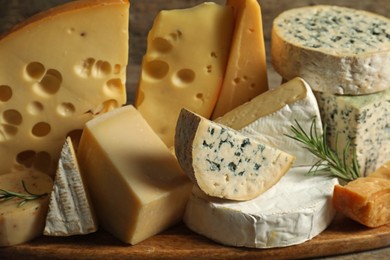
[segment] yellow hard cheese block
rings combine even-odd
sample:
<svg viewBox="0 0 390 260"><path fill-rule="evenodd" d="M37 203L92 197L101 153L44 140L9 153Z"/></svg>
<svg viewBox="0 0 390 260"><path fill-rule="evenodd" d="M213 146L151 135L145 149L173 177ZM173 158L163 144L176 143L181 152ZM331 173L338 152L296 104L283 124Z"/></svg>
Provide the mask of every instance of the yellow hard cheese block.
<svg viewBox="0 0 390 260"><path fill-rule="evenodd" d="M257 0L227 0L226 5L233 8L235 19L235 28L226 72L221 92L213 114L213 118L219 117L236 107L250 100L260 94L268 90L266 58L263 33L261 9Z"/></svg>
<svg viewBox="0 0 390 260"><path fill-rule="evenodd" d="M192 186L189 180L182 172L174 156L165 145L153 131L135 108L131 106L125 106L102 115L88 122L81 138L78 152L78 156L81 172L86 181L97 216L99 224L108 231L125 243L135 244L160 232L181 220Z"/></svg>
<svg viewBox="0 0 390 260"><path fill-rule="evenodd" d="M173 145L175 127L178 116L183 106L208 118L210 118L220 91L228 57L233 27L233 16L231 8L213 3L204 3L188 9L161 11L154 21L153 27L149 33L147 51L142 63L142 70L135 102L136 107L168 147Z"/></svg>
<svg viewBox="0 0 390 260"><path fill-rule="evenodd" d="M23 194L28 196L27 191L37 195L48 194L37 199L28 201L22 204L20 204L23 200L19 198L14 198L7 200L0 200L0 246L9 246L23 243L40 236L43 232L49 201L49 195L51 191L53 183L51 178L47 175L36 171L25 170L6 174L0 176L0 197L4 195L4 191L15 192ZM24 188L22 182L24 182L27 192Z"/></svg>
<svg viewBox="0 0 390 260"><path fill-rule="evenodd" d="M125 85L128 54L128 30L129 2L125 0L100 1L96 0L85 0L71 2L35 16L19 26L0 39L0 175L24 167L33 168L54 175L60 152L66 136L77 134L94 115L122 105L126 102L126 92Z"/></svg>

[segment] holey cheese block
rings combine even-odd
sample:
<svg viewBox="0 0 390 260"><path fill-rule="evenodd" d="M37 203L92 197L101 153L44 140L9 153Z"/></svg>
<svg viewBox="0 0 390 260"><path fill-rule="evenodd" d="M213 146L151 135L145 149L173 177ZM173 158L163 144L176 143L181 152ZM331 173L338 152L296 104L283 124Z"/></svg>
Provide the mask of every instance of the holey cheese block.
<svg viewBox="0 0 390 260"><path fill-rule="evenodd" d="M77 154L82 175L86 182L100 226L125 243L136 244L148 238L181 221L191 190L192 184L183 172L174 156L162 141L154 132L141 115L133 106L125 106L99 116L88 122L81 138Z"/></svg>
<svg viewBox="0 0 390 260"><path fill-rule="evenodd" d="M49 195L52 189L53 183L52 179L46 174L40 172L29 170L24 170L5 174L0 176L0 194L2 194L1 190L19 193L26 195L29 195L23 186L22 182L24 182L26 189L33 194L38 195L43 195L36 199L25 202L23 205L20 204L23 200L19 198L14 198L7 200L0 200L0 247L5 246L9 246L23 243L42 235L45 224L45 218L47 213L49 201Z"/></svg>
<svg viewBox="0 0 390 260"><path fill-rule="evenodd" d="M219 95L227 63L233 27L233 13L230 7L215 4L210 2L206 2L191 8L172 10L163 10L156 17L152 28L148 35L147 50L142 62L142 67L135 104L136 107L154 130L169 148L173 145L177 118L183 106L207 118L211 116Z"/></svg>
<svg viewBox="0 0 390 260"><path fill-rule="evenodd" d="M294 77L299 76L305 79L315 91L337 94L357 95L377 92L389 88L390 76L389 70L390 64L390 19L385 17L364 11L336 6L325 6L319 5L288 10L280 14L273 22L271 45L272 64L277 72L284 78L288 80Z"/></svg>
<svg viewBox="0 0 390 260"><path fill-rule="evenodd" d="M50 197L49 209L47 214L44 232L45 235L54 236L65 236L85 234L91 233L97 231L97 223L91 201L85 184L80 172L73 144L71 139L69 136L65 142L61 151L61 155L59 160L53 187Z"/></svg>
<svg viewBox="0 0 390 260"><path fill-rule="evenodd" d="M309 85L302 78L294 78L288 82L279 86L260 95L248 102L234 109L214 121L239 131L244 134L252 137L263 143L277 148L295 156L294 166L307 166L315 164L319 159L310 153L298 142L287 136L291 134L291 126L296 126L296 121L308 134L315 118L315 123L314 127L318 134L322 134L323 130L319 108L315 97Z"/></svg>
<svg viewBox="0 0 390 260"><path fill-rule="evenodd" d="M252 199L264 192L277 183L291 166L295 157L275 148L263 144L254 139L241 134L234 130L213 122L183 108L177 123L175 141L175 148L176 156L183 170L189 177L202 191L211 196L235 200L247 200Z"/></svg>
<svg viewBox="0 0 390 260"><path fill-rule="evenodd" d="M315 92L320 109L323 122L327 125L327 139L331 148L342 153L344 147L350 142L351 146L356 152L356 157L359 164L362 177L374 171L384 163L390 159L390 89L376 93L357 96L341 96L318 92Z"/></svg>
<svg viewBox="0 0 390 260"><path fill-rule="evenodd" d="M47 173L54 174L61 149L67 135L75 135L83 129L85 122L91 119L96 114L105 112L126 103L126 93L125 86L128 51L128 30L129 2L125 0L100 1L96 0L81 0L68 3L31 18L0 39L0 174L24 167L33 168Z"/></svg>
<svg viewBox="0 0 390 260"><path fill-rule="evenodd" d="M315 237L328 227L336 213L332 203L333 186L339 182L335 179L319 176L311 176L305 175L310 167L294 167L273 187L255 199L243 202L235 202L209 197L195 187L188 203L184 217L184 222L190 229L215 241L230 246L257 248L269 248L290 246L302 243Z"/></svg>

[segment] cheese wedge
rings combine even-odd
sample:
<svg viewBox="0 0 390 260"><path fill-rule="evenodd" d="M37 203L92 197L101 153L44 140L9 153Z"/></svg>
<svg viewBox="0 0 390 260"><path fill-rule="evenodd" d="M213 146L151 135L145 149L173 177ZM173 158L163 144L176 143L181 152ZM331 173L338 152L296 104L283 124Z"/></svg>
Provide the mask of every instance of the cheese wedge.
<svg viewBox="0 0 390 260"><path fill-rule="evenodd" d="M227 63L233 27L233 17L232 10L228 7L209 2L191 8L175 10L161 11L156 18L148 37L147 50L142 62L142 69L135 102L135 106L168 147L172 146L174 141L175 127L178 116L183 106L207 118L211 116L219 95Z"/></svg>
<svg viewBox="0 0 390 260"><path fill-rule="evenodd" d="M46 222L44 230L44 235L55 236L67 236L85 234L91 233L97 231L97 223L92 205L90 199L79 170L78 163L71 139L68 137L62 149L54 182L54 186L50 196L49 210L46 218Z"/></svg>
<svg viewBox="0 0 390 260"><path fill-rule="evenodd" d="M5 200L0 200L0 247L5 246L10 246L23 243L31 240L41 235L45 225L45 218L47 213L49 201L49 195L52 189L53 183L51 178L47 175L36 171L26 170L5 174L0 176L0 194L2 194L2 190L28 195L22 184L23 181L29 193L30 192L37 195L48 194L37 199L28 201L21 206L22 199L16 198Z"/></svg>
<svg viewBox="0 0 390 260"><path fill-rule="evenodd" d="M204 192L210 196L235 200L250 200L261 194L278 182L291 166L295 157L274 148L263 144L254 139L241 134L232 129L223 126L204 118L183 108L177 123L175 141L175 148L176 156L180 164L184 171L194 183Z"/></svg>
<svg viewBox="0 0 390 260"><path fill-rule="evenodd" d="M35 16L19 26L0 39L0 174L26 167L54 175L62 146L66 136L81 132L86 121L90 120L96 114L105 112L126 103L126 92L125 85L128 56L128 34L129 0L102 1L98 0L82 0L71 2Z"/></svg>
<svg viewBox="0 0 390 260"><path fill-rule="evenodd" d="M336 212L332 204L333 186L338 183L337 179L319 176L307 176L306 174L310 167L296 167L291 169L277 184L255 199L243 202L235 202L209 197L198 189L194 188L185 212L184 221L189 228L195 232L224 245L254 248L267 248L284 247L299 244L309 240L321 233L329 226Z"/></svg>
<svg viewBox="0 0 390 260"><path fill-rule="evenodd" d="M252 137L263 143L277 148L295 156L294 166L306 166L315 164L318 160L315 156L311 154L298 142L286 136L291 134L291 126L296 126L296 120L308 134L315 118L314 128L320 136L323 132L323 127L321 121L320 113L316 99L308 84L302 78L295 78L278 87L268 91L256 97L250 101L234 109L223 116L215 120L216 122L227 126Z"/></svg>
<svg viewBox="0 0 390 260"><path fill-rule="evenodd" d="M235 25L229 57L228 63L220 95L214 110L212 118L217 118L236 107L250 100L260 94L268 90L266 56L265 52L261 10L260 6L257 0L227 0L226 5L232 8L235 16Z"/></svg>
<svg viewBox="0 0 390 260"><path fill-rule="evenodd" d="M333 201L335 208L350 218L368 227L376 227L390 223L390 160L376 171L366 177L362 177L350 182L344 186L337 185L334 190Z"/></svg>
<svg viewBox="0 0 390 260"><path fill-rule="evenodd" d="M99 225L125 243L136 244L154 235L175 224L181 220L188 199L191 191L192 184L182 172L174 156L166 146L150 127L135 108L131 106L126 106L99 116L88 122L81 138L78 153L80 168L87 185L99 221Z"/></svg>

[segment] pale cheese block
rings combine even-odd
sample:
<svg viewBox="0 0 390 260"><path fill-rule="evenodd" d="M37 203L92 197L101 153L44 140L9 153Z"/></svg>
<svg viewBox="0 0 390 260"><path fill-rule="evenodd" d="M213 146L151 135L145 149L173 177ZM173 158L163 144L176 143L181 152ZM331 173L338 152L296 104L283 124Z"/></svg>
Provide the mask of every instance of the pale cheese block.
<svg viewBox="0 0 390 260"><path fill-rule="evenodd" d="M63 146L57 169L53 187L50 197L49 209L47 214L44 231L44 235L53 236L65 236L89 234L96 231L98 227L93 206L90 200L89 194L87 190L79 170L78 163L72 141L69 136Z"/></svg>
<svg viewBox="0 0 390 260"><path fill-rule="evenodd" d="M103 114L88 122L81 138L78 152L78 156L81 172L87 184L100 226L125 243L136 244L152 236L181 221L191 190L192 184L183 173L175 157L133 106L129 105Z"/></svg>
<svg viewBox="0 0 390 260"><path fill-rule="evenodd" d="M153 26L148 35L147 50L142 62L141 73L135 102L135 106L168 147L173 146L177 118L183 106L205 117L210 117L217 101L220 92L228 58L233 28L233 16L231 8L207 2L191 8L161 11L154 20Z"/></svg>
<svg viewBox="0 0 390 260"><path fill-rule="evenodd" d="M310 153L298 142L286 135L292 135L291 126L297 126L296 121L308 134L313 124L313 119L315 119L315 123L313 127L319 136L323 133L323 128L319 108L315 97L309 85L302 78L295 78L256 97L250 101L234 109L214 121L239 131L244 134L252 137L263 143L277 148L295 156L294 166L307 166L315 164L319 159Z"/></svg>
<svg viewBox="0 0 390 260"><path fill-rule="evenodd" d="M26 167L54 175L61 149L67 135L73 136L79 134L88 120L99 114L123 105L126 101L126 69L128 58L128 41L129 1L123 0L102 1L98 0L81 0L68 3L49 10L34 17L21 24L0 39L0 174Z"/></svg>
<svg viewBox="0 0 390 260"><path fill-rule="evenodd" d="M288 80L298 76L304 78L315 91L346 95L356 95L372 93L390 88L390 75L389 71L390 63L390 19L370 12L337 6L315 5L285 11L273 20L271 46L272 64L276 71L284 78Z"/></svg>
<svg viewBox="0 0 390 260"><path fill-rule="evenodd" d="M361 176L365 176L374 171L383 164L390 159L390 89L376 93L357 96L342 96L319 92L315 92L320 109L322 119L327 128L327 140L331 148L338 151L341 157L344 148L349 141L352 149L349 152L351 158L354 151L359 164Z"/></svg>
<svg viewBox="0 0 390 260"><path fill-rule="evenodd" d="M228 0L225 4L233 9L235 20L235 25L227 67L221 91L216 105L213 112L212 118L217 118L236 107L250 100L260 94L268 90L267 72L266 57L263 32L261 8L257 0Z"/></svg>
<svg viewBox="0 0 390 260"><path fill-rule="evenodd" d="M175 150L176 156L182 168L195 185L196 185L204 192L210 196L234 200L250 200L260 195L277 183L292 165L295 157L273 147L265 145L255 139L242 134L234 130L209 120L183 108L177 123L175 141Z"/></svg>
<svg viewBox="0 0 390 260"><path fill-rule="evenodd" d="M21 205L22 199L16 198L5 200L0 200L0 247L6 246L10 246L24 243L42 235L45 224L45 218L47 213L49 201L49 195L52 189L53 183L52 179L46 174L30 170L23 170L6 174L0 176L0 197L2 193L1 190L5 190L11 192L15 192L28 195L22 184L23 180L28 191L35 195L48 194L38 199L28 201Z"/></svg>
<svg viewBox="0 0 390 260"><path fill-rule="evenodd" d="M230 246L256 248L270 248L283 247L300 244L313 238L318 235L328 227L335 215L335 210L332 204L333 187L338 183L337 179L320 176L309 176L305 174L311 167L295 167L290 170L278 183L266 192L255 199L243 202L235 202L209 197L195 187L188 203L184 217L185 224L193 231L219 243Z"/></svg>

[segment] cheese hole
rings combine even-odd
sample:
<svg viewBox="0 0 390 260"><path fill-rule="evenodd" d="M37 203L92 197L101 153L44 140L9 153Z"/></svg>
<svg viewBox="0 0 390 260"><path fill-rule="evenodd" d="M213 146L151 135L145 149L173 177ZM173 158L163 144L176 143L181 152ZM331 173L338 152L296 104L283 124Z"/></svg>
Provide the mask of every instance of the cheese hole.
<svg viewBox="0 0 390 260"><path fill-rule="evenodd" d="M210 53L210 56L213 58L217 58L217 56L216 51L215 53L214 51Z"/></svg>
<svg viewBox="0 0 390 260"><path fill-rule="evenodd" d="M18 129L16 126L3 124L0 129L0 141L5 141L10 138L17 135Z"/></svg>
<svg viewBox="0 0 390 260"><path fill-rule="evenodd" d="M207 67L206 65L206 73L211 73L212 71L212 65L208 65Z"/></svg>
<svg viewBox="0 0 390 260"><path fill-rule="evenodd" d="M18 154L16 158L17 163L18 163L28 168L32 167L32 166L34 162L36 153L34 151L30 150L26 150L19 153Z"/></svg>
<svg viewBox="0 0 390 260"><path fill-rule="evenodd" d="M104 113L108 112L114 109L119 107L119 105L117 101L112 99L113 100L108 100L104 101L96 111L97 114Z"/></svg>
<svg viewBox="0 0 390 260"><path fill-rule="evenodd" d="M115 64L114 67L113 73L117 75L118 74L121 72L121 65L117 64Z"/></svg>
<svg viewBox="0 0 390 260"><path fill-rule="evenodd" d="M195 94L197 95L195 96L197 100L200 100L203 104L204 100L204 96L203 93L197 93L199 94Z"/></svg>
<svg viewBox="0 0 390 260"><path fill-rule="evenodd" d="M78 75L81 77L86 78L90 76L92 71L92 69L96 61L94 58L88 58L84 60L79 64L74 67L74 69L77 75Z"/></svg>
<svg viewBox="0 0 390 260"><path fill-rule="evenodd" d="M238 84L242 81L241 80L240 78L235 78L234 80L233 78L233 83L237 85Z"/></svg>
<svg viewBox="0 0 390 260"><path fill-rule="evenodd" d="M165 62L160 60L152 60L154 61L147 62L145 67L145 71L148 76L155 79L161 79L165 77L168 73L169 69L169 65Z"/></svg>
<svg viewBox="0 0 390 260"><path fill-rule="evenodd" d="M30 114L35 115L42 113L44 111L44 107L43 104L37 101L34 101L30 103L27 106L27 110Z"/></svg>
<svg viewBox="0 0 390 260"><path fill-rule="evenodd" d="M23 119L22 120L22 115L16 110L10 109L12 110L7 110L3 112L3 118L5 121L6 122L13 125L20 125L22 123Z"/></svg>
<svg viewBox="0 0 390 260"><path fill-rule="evenodd" d="M0 100L1 102L5 102L9 100L10 99L11 99L13 93L11 87L10 87L6 85L0 85Z"/></svg>
<svg viewBox="0 0 390 260"><path fill-rule="evenodd" d="M36 124L35 124L32 129L32 134L37 137L43 137L49 134L51 130L51 126L48 123L44 122L40 122Z"/></svg>
<svg viewBox="0 0 390 260"><path fill-rule="evenodd" d="M45 72L45 68L44 65L38 62L30 62L26 67L26 72L28 76L32 79L39 79L43 76Z"/></svg>
<svg viewBox="0 0 390 260"><path fill-rule="evenodd" d="M168 53L172 48L172 44L167 40L163 38L159 37L158 37L154 39L152 43L152 47L157 51L163 53Z"/></svg>
<svg viewBox="0 0 390 260"><path fill-rule="evenodd" d="M45 173L49 173L52 159L50 154L46 152L38 152L33 160L33 168L37 170Z"/></svg>
<svg viewBox="0 0 390 260"><path fill-rule="evenodd" d="M51 69L46 72L42 79L37 86L37 91L38 89L41 93L49 95L53 95L57 93L57 92L60 88L62 81L62 77L61 73L56 70L52 69Z"/></svg>
<svg viewBox="0 0 390 260"><path fill-rule="evenodd" d="M116 78L118 79L112 79L108 81L107 82L105 85L105 89L107 92L107 94L111 94L111 95L115 94L119 94L123 93L123 92L125 88L120 79Z"/></svg>
<svg viewBox="0 0 390 260"><path fill-rule="evenodd" d="M58 114L62 115L62 116L66 117L70 116L74 114L76 110L75 106L71 103L70 103L65 102L58 105L57 110Z"/></svg>
<svg viewBox="0 0 390 260"><path fill-rule="evenodd" d="M106 61L102 61L100 60L96 62L94 67L93 68L93 76L98 77L105 77L110 74L111 74L112 68L110 63Z"/></svg>
<svg viewBox="0 0 390 260"><path fill-rule="evenodd" d="M195 73L193 70L189 69L180 69L176 74L173 80L174 82L177 86L181 86L189 84L193 82L195 78Z"/></svg>

